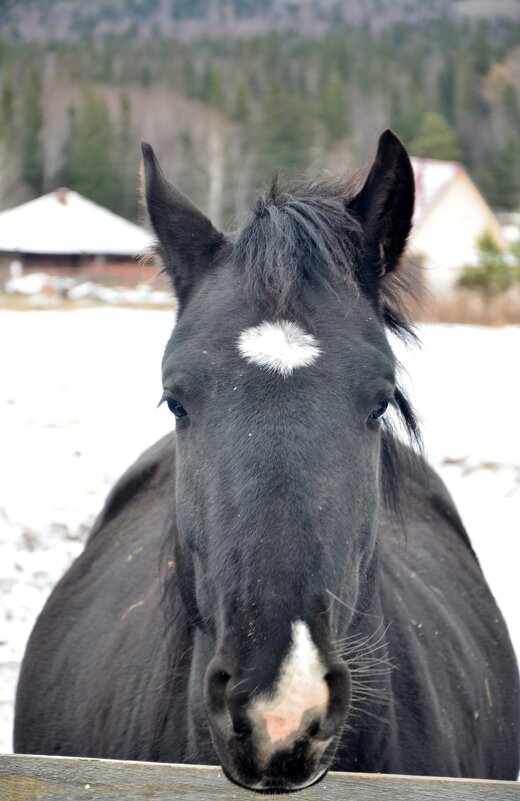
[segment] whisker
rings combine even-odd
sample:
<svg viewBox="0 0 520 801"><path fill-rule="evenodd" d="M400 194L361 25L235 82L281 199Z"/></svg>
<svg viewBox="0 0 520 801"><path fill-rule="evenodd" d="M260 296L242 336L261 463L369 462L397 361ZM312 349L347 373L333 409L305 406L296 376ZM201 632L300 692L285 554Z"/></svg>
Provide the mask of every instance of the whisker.
<svg viewBox="0 0 520 801"><path fill-rule="evenodd" d="M361 687L352 690L352 700L368 699L370 697L380 699L384 698L388 699L388 695L383 688L371 688Z"/></svg>
<svg viewBox="0 0 520 801"><path fill-rule="evenodd" d="M353 650L356 647L363 648L366 652L368 645L371 649L377 647L383 640L391 624L389 622L383 630L381 630L384 624L384 619L381 620L375 631L368 635L366 635L359 633L333 641L336 646L340 645L345 646L350 644ZM386 641L382 644L386 645Z"/></svg>
<svg viewBox="0 0 520 801"><path fill-rule="evenodd" d="M231 692L232 691L236 690L238 687L247 682L247 678L241 680L236 683L231 687L229 688Z"/></svg>
<svg viewBox="0 0 520 801"><path fill-rule="evenodd" d="M377 670L360 672L350 670L352 680L365 685L368 685L375 682L376 683L382 679L387 677L393 673L392 667L389 667L384 670Z"/></svg>
<svg viewBox="0 0 520 801"><path fill-rule="evenodd" d="M342 600L329 590L327 588L326 593L334 600L346 608L350 611L355 615L360 615L364 617L377 617L377 616L369 613L363 612L354 608Z"/></svg>
<svg viewBox="0 0 520 801"><path fill-rule="evenodd" d="M374 664L382 667L385 666L393 670L394 665L390 659L386 657L372 657L369 661L365 659L361 662L355 659L351 659L351 670L355 670L360 673L367 672L372 672Z"/></svg>
<svg viewBox="0 0 520 801"><path fill-rule="evenodd" d="M364 633L360 632L354 632L342 638L339 638L339 640L364 639L370 639L378 634L381 628L384 624L384 617L382 617L378 625L371 634L368 635Z"/></svg>
<svg viewBox="0 0 520 801"><path fill-rule="evenodd" d="M387 719L368 711L367 709L357 709L351 706L351 715L354 717L361 716L365 716L365 715L374 719L381 723L386 725L390 725L390 721Z"/></svg>
<svg viewBox="0 0 520 801"><path fill-rule="evenodd" d="M388 642L387 635L392 623L379 616L373 630L368 633L356 631L333 640L333 653L343 659L348 665L352 681L350 710L347 720L346 728L352 730L356 729L357 721L365 716L389 726L387 718L379 714L390 702L390 690L388 686L388 678L396 667L388 653ZM331 593L328 594L338 602L349 609L349 605ZM349 721L356 721L355 726L349 726ZM374 615L365 615L365 617L377 617Z"/></svg>

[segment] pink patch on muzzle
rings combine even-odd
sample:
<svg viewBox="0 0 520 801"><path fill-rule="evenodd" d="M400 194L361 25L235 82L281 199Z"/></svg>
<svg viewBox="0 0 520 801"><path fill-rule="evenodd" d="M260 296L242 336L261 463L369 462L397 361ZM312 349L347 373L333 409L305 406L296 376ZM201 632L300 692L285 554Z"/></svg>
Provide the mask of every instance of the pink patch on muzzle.
<svg viewBox="0 0 520 801"><path fill-rule="evenodd" d="M284 740L292 734L298 731L300 723L301 717L291 716L287 717L271 713L265 713L264 719L268 734L272 744Z"/></svg>

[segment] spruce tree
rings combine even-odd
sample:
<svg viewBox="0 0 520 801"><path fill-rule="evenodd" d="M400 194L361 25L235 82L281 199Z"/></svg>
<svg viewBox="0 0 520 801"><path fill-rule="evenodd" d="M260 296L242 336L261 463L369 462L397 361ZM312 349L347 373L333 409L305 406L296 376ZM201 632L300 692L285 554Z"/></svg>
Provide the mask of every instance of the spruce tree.
<svg viewBox="0 0 520 801"><path fill-rule="evenodd" d="M116 168L119 178L117 184L121 193L115 209L126 218L131 219L136 217L138 196L137 189L137 172L136 165L137 143L132 124L132 113L130 99L126 93L121 93L120 100L119 119L114 151Z"/></svg>
<svg viewBox="0 0 520 801"><path fill-rule="evenodd" d="M520 205L520 154L515 140L510 140L507 144L492 151L481 168L479 177L482 190L490 204L496 209L514 209Z"/></svg>
<svg viewBox="0 0 520 801"><path fill-rule="evenodd" d="M444 160L460 160L462 156L462 150L455 131L443 116L434 112L427 112L423 116L417 136L409 142L409 150L413 156Z"/></svg>
<svg viewBox="0 0 520 801"><path fill-rule="evenodd" d="M14 130L14 93L11 74L6 72L4 79L0 88L0 137L6 141L11 141Z"/></svg>
<svg viewBox="0 0 520 801"><path fill-rule="evenodd" d="M488 38L486 22L482 20L478 26L472 43L473 67L478 76L482 76L487 74L489 70L491 62L491 50Z"/></svg>
<svg viewBox="0 0 520 801"><path fill-rule="evenodd" d="M243 76L240 76L237 81L233 106L233 111L232 115L235 120L243 124L247 124L250 120L252 109L252 104L251 95L246 81Z"/></svg>
<svg viewBox="0 0 520 801"><path fill-rule="evenodd" d="M456 87L455 76L454 58L450 53L446 58L440 70L437 80L437 89L439 101L439 107L442 114L452 126L455 121Z"/></svg>
<svg viewBox="0 0 520 801"><path fill-rule="evenodd" d="M221 74L220 69L211 63L208 67L205 78L202 98L209 105L216 109L221 113L225 114L227 109L227 99Z"/></svg>
<svg viewBox="0 0 520 801"><path fill-rule="evenodd" d="M79 111L70 114L69 136L65 148L66 156L61 179L65 185L97 203L117 211L121 193L120 181L113 156L114 136L113 126L105 103L90 85L85 85L83 93L83 101Z"/></svg>
<svg viewBox="0 0 520 801"><path fill-rule="evenodd" d="M307 103L300 98L288 92L282 84L277 81L272 81L263 104L261 124L258 135L258 146L263 176L266 180L275 169L282 168L290 172L297 172L309 167L309 153L314 137L314 129L312 115Z"/></svg>
<svg viewBox="0 0 520 801"><path fill-rule="evenodd" d="M347 133L349 128L348 119L348 110L346 104L344 85L341 76L338 71L334 71L329 77L322 93L320 105L320 117L326 129L329 140L333 142L341 138Z"/></svg>
<svg viewBox="0 0 520 801"><path fill-rule="evenodd" d="M20 116L18 138L21 162L22 178L37 196L42 192L43 176L43 147L42 134L43 122L42 89L40 79L35 69L30 69L26 74L20 101Z"/></svg>

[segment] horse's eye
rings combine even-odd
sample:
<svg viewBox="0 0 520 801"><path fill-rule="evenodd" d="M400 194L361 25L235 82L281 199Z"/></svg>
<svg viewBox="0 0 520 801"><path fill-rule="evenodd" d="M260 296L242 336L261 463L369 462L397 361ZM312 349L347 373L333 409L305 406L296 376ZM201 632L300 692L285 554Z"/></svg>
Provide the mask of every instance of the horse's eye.
<svg viewBox="0 0 520 801"><path fill-rule="evenodd" d="M368 418L368 422L375 422L384 415L387 409L389 404L388 399L377 404L374 408L370 414Z"/></svg>
<svg viewBox="0 0 520 801"><path fill-rule="evenodd" d="M166 399L169 410L177 419L184 417L188 414L187 413L184 407L177 400L170 398Z"/></svg>

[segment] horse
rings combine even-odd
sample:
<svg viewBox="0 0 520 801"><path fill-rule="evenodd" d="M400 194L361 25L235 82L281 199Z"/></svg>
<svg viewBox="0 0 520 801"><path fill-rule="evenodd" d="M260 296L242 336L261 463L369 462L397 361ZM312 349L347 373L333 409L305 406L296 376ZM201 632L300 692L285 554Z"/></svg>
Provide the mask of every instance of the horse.
<svg viewBox="0 0 520 801"><path fill-rule="evenodd" d="M365 179L324 175L283 185L277 177L235 233L223 233L165 177L151 146L143 141L144 193L158 248L178 301L178 317L163 357L163 397L176 421L172 432L144 452L114 486L81 554L51 594L30 636L17 689L14 744L17 752L220 765L230 781L252 790L286 792L317 783L329 770L515 779L519 769L519 678L507 628L484 577L454 502L423 454L415 411L400 383L389 334L413 336L408 300L415 287L403 258L414 211L414 177L408 154L395 134L385 130Z"/></svg>

